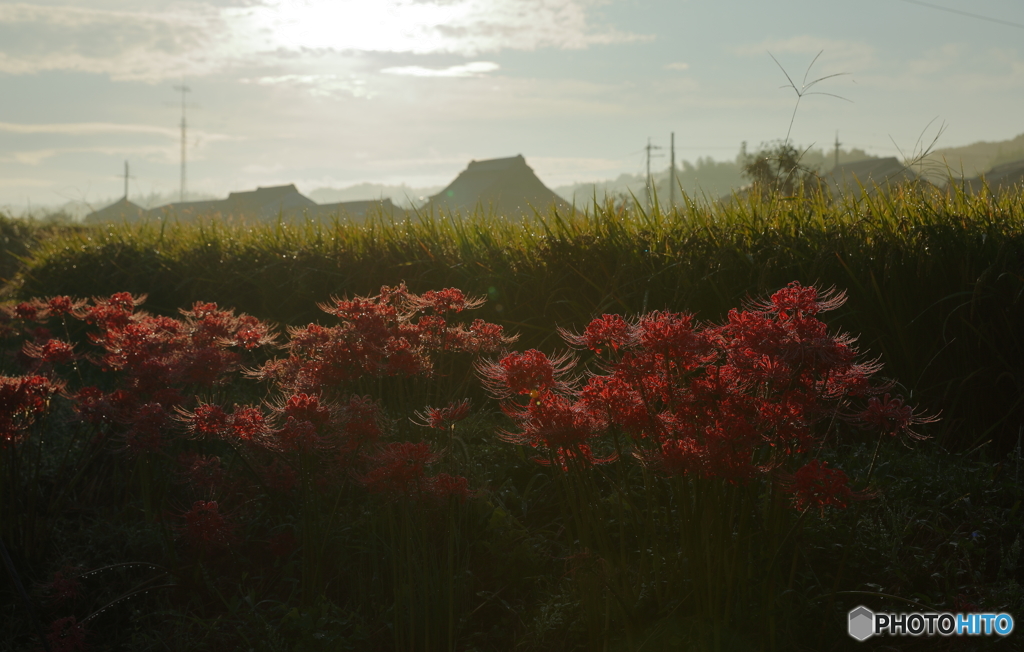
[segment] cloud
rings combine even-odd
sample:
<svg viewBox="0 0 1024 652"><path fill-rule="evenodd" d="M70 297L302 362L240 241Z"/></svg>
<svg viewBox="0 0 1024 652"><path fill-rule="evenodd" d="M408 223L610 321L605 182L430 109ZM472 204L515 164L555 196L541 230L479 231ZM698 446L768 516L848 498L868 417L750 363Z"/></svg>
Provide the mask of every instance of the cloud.
<svg viewBox="0 0 1024 652"><path fill-rule="evenodd" d="M393 67L382 69L381 73L420 77L472 77L479 76L499 69L499 65L493 62L477 61L466 64L456 65L441 69L426 68L419 66L411 66Z"/></svg>
<svg viewBox="0 0 1024 652"><path fill-rule="evenodd" d="M22 165L37 166L51 158L68 154L96 153L111 156L121 156L134 155L147 159L173 161L177 160L177 149L173 147L148 147L144 146L122 147L100 146L102 147L75 147L43 148L10 152L10 156L0 158L0 162L8 163L12 162Z"/></svg>
<svg viewBox="0 0 1024 652"><path fill-rule="evenodd" d="M103 123L67 123L45 124L21 124L0 122L0 132L23 134L43 134L84 135L130 133L136 134L143 133L166 136L175 138L179 137L179 132L175 129L146 125Z"/></svg>
<svg viewBox="0 0 1024 652"><path fill-rule="evenodd" d="M332 74L284 74L286 75L265 76L254 78L243 78L238 81L242 83L270 86L281 85L302 88L312 95L317 96L329 97L341 94L359 98L373 98L376 94L368 88L365 80L356 78L352 76L344 76Z"/></svg>
<svg viewBox="0 0 1024 652"><path fill-rule="evenodd" d="M589 22L586 9L587 0L375 0L371 2L364 0L267 0L262 6L249 9L225 10L248 24L246 32L263 34L264 46L272 48L428 54L433 53L451 53L469 56L506 49L533 50L542 48L581 49L591 45L627 42L648 38L607 27L597 28Z"/></svg>
<svg viewBox="0 0 1024 652"><path fill-rule="evenodd" d="M813 79L836 71L848 73L859 72L870 68L877 64L874 47L864 42L823 38L804 35L784 39L773 39L734 48L733 52L740 56L762 56L767 57L767 53L777 56L784 54L806 55L806 65L810 64L814 57L821 53L808 79ZM791 77L802 76L803 71L787 70Z"/></svg>
<svg viewBox="0 0 1024 652"><path fill-rule="evenodd" d="M226 29L218 11L199 5L188 5L188 10L160 12L117 11L64 6L45 7L26 4L0 4L0 71L12 74L29 74L52 70L63 70L107 74L116 79L138 79L150 81L187 74L205 74L222 66L230 57L229 44L215 37Z"/></svg>
<svg viewBox="0 0 1024 652"><path fill-rule="evenodd" d="M675 62L664 65L664 69L668 70L679 71L686 71L690 69L690 64L685 62Z"/></svg>
<svg viewBox="0 0 1024 652"><path fill-rule="evenodd" d="M499 50L576 49L652 38L592 24L587 13L592 0L268 0L233 3L188 2L179 4L106 2L104 8L72 6L65 4L0 4L0 73L27 74L56 70L105 74L117 80L157 81L185 76L201 76L243 67L280 66L314 58L346 56L361 52L389 52L413 54L447 53L470 57Z"/></svg>
<svg viewBox="0 0 1024 652"><path fill-rule="evenodd" d="M923 58L913 60L908 63L907 70L916 76L933 74L953 69L963 62L967 53L967 48L964 44L948 43L938 48L931 48L926 51Z"/></svg>

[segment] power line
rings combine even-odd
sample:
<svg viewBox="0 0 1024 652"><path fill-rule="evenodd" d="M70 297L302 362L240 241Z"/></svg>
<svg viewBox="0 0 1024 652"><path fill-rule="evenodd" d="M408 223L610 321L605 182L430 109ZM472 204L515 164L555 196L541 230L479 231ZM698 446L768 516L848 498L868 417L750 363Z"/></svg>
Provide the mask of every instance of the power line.
<svg viewBox="0 0 1024 652"><path fill-rule="evenodd" d="M990 17L974 13L933 4L919 0L901 0L904 2L947 12L1007 26L1014 27L1020 29L1024 29L1024 24L1014 22Z"/></svg>

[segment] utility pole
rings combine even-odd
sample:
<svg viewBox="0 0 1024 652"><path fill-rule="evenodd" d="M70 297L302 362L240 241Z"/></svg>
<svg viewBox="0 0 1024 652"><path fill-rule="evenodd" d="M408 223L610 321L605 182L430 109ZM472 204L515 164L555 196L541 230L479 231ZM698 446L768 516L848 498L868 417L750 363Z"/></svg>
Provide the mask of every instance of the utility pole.
<svg viewBox="0 0 1024 652"><path fill-rule="evenodd" d="M671 132L670 147L670 167L669 190L669 205L670 209L675 207L674 191L676 183L675 158L674 143L674 132Z"/></svg>
<svg viewBox="0 0 1024 652"><path fill-rule="evenodd" d="M647 200L648 210L653 209L653 195L652 180L650 168L651 154L652 149L661 149L661 147L651 145L650 136L648 139L648 143L645 148L646 152L646 180Z"/></svg>
<svg viewBox="0 0 1024 652"><path fill-rule="evenodd" d="M839 164L839 151L840 143L838 139L838 130L836 130L835 142L834 146L835 146L834 154L835 158L835 167L838 168Z"/></svg>
<svg viewBox="0 0 1024 652"><path fill-rule="evenodd" d="M181 104L181 157L180 184L180 190L179 201L184 202L186 193L186 152L187 134L186 111L185 94L191 90L189 87L183 84L174 88L174 90L181 92L182 97Z"/></svg>
<svg viewBox="0 0 1024 652"><path fill-rule="evenodd" d="M129 172L129 165L127 160L125 160L124 173L124 200L127 201L128 199L128 194Z"/></svg>

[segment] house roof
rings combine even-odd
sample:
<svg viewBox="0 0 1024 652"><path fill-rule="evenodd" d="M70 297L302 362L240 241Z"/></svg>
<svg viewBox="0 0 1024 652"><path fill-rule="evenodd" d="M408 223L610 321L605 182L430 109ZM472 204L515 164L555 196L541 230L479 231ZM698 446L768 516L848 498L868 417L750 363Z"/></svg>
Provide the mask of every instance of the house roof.
<svg viewBox="0 0 1024 652"><path fill-rule="evenodd" d="M545 212L553 206L558 210L567 211L572 209L568 203L544 185L526 163L525 159L521 154L513 157L470 162L466 169L442 191L430 198L424 209L429 211L435 209L453 212L471 213L479 208L501 216L517 217L533 215L534 211Z"/></svg>
<svg viewBox="0 0 1024 652"><path fill-rule="evenodd" d="M889 186L903 183L919 181L918 175L898 161L894 156L885 158L870 159L843 164L835 167L822 177L834 196L854 192L861 193L861 186L868 195L879 189L885 190Z"/></svg>
<svg viewBox="0 0 1024 652"><path fill-rule="evenodd" d="M221 217L254 218L262 221L271 220L279 215L296 213L317 207L316 203L302 195L292 183L283 186L260 187L253 191L231 192L226 200L214 200L173 203L153 209L149 212L155 216L173 216L181 218L191 218L217 215Z"/></svg>
<svg viewBox="0 0 1024 652"><path fill-rule="evenodd" d="M110 222L116 222L127 221L132 222L137 221L146 217L147 211L124 197L116 202L102 209L92 212L85 216L84 221L87 223Z"/></svg>
<svg viewBox="0 0 1024 652"><path fill-rule="evenodd" d="M963 181L965 189L969 192L978 192L987 184L989 189L996 192L1010 190L1016 187L1024 187L1024 158L995 166L987 172L975 178L967 179Z"/></svg>

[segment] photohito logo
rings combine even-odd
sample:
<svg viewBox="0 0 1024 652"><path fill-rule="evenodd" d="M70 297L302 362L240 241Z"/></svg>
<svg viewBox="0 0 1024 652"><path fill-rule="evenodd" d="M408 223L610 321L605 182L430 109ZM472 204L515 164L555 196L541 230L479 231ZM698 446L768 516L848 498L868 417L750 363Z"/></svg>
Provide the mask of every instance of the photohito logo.
<svg viewBox="0 0 1024 652"><path fill-rule="evenodd" d="M877 614L863 606L859 606L849 612L848 629L849 635L859 641L863 641L874 635L909 635L913 636L930 635L950 636L955 635L970 635L974 636L989 635L1008 636L1014 629L1014 620L1009 614L975 613L881 613Z"/></svg>

